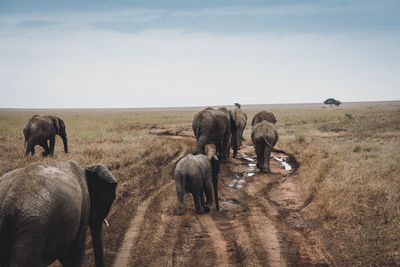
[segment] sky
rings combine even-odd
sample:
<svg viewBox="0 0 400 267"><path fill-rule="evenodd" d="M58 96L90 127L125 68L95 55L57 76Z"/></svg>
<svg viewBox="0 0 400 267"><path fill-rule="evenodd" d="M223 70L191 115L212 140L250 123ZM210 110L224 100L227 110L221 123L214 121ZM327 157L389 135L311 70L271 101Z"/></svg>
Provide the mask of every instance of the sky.
<svg viewBox="0 0 400 267"><path fill-rule="evenodd" d="M177 0L117 1L93 0L0 0L0 108L125 108L228 105L238 102L242 104L321 103L326 99L332 97L343 102L400 100L400 0L337 0L333 1L309 0L221 0L209 1Z"/></svg>

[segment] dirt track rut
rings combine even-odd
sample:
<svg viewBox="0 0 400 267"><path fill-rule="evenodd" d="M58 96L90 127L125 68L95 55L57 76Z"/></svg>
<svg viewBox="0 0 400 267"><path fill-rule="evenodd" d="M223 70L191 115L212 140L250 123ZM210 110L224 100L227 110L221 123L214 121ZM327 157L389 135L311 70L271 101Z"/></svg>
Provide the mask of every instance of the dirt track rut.
<svg viewBox="0 0 400 267"><path fill-rule="evenodd" d="M237 159L230 158L221 168L219 185L221 211L213 210L208 214L196 215L191 195L186 194L185 199L186 215L177 216L177 199L173 180L163 185L139 206L117 255L114 260L114 266L135 266L139 265L154 266L289 266L325 265L336 266L335 262L329 254L317 232L310 227L297 209L304 203L297 180L298 175L284 169L279 161L271 160L271 174L262 174L254 169L254 148L247 146L241 149ZM274 155L284 158L286 155Z"/></svg>

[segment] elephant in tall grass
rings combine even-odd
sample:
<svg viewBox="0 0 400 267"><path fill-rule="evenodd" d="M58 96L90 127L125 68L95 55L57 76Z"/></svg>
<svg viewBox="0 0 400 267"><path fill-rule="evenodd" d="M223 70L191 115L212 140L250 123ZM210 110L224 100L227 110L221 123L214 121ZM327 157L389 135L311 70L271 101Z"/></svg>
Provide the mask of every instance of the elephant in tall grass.
<svg viewBox="0 0 400 267"><path fill-rule="evenodd" d="M245 129L247 121L247 115L239 108L237 108L233 110L229 110L231 122L231 130L232 136L231 140L233 151L233 157L236 158L237 152L237 151L240 147L242 145L243 137L243 133Z"/></svg>
<svg viewBox="0 0 400 267"><path fill-rule="evenodd" d="M230 125L231 125L229 112L226 108L222 108L216 109L208 107L195 115L193 119L192 126L193 131L196 139L197 145L194 154L205 154L205 144L214 144L217 149L217 155L222 161L226 160L229 154L230 137L231 133Z"/></svg>
<svg viewBox="0 0 400 267"><path fill-rule="evenodd" d="M102 233L103 222L108 214L116 195L117 181L108 169L100 163L83 169L74 161L57 162L54 167L38 163L34 163L26 167L9 172L0 178L0 266L21 266L32 267L47 266L57 259L65 266L81 266L85 250L85 238L88 224L91 232L96 267L105 266Z"/></svg>
<svg viewBox="0 0 400 267"><path fill-rule="evenodd" d="M271 123L274 124L277 122L275 117L273 113L272 112L268 112L264 110L259 112L253 117L252 122L252 127L253 129L255 125L263 121L266 121Z"/></svg>
<svg viewBox="0 0 400 267"><path fill-rule="evenodd" d="M183 158L177 163L174 174L178 201L178 215L184 215L184 202L183 202L185 193L191 193L193 197L195 208L197 213L200 214L204 212L209 212L212 206L213 200L213 196L212 191L214 191L214 196L216 208L219 211L218 192L218 184L219 162L218 158L215 154L215 149L208 151L207 156L201 154L195 155L189 154ZM204 202L204 193L206 196L206 202Z"/></svg>
<svg viewBox="0 0 400 267"><path fill-rule="evenodd" d="M271 152L286 153L285 151L275 149L274 147L278 140L278 133L274 124L270 123L266 121L262 121L255 125L252 131L251 137L254 145L257 157L257 162L256 166L261 172L265 172L270 173L270 156Z"/></svg>
<svg viewBox="0 0 400 267"><path fill-rule="evenodd" d="M58 117L49 115L45 116L34 115L30 119L26 124L23 129L23 133L25 138L25 144L26 148L25 157L31 152L32 156L36 153L34 147L38 145L42 146L45 151L41 154L44 156L50 155L51 157L54 153L55 141L56 134L62 138L64 146L64 152L68 153L67 135L66 133L64 121ZM49 148L48 141L50 139L50 146Z"/></svg>

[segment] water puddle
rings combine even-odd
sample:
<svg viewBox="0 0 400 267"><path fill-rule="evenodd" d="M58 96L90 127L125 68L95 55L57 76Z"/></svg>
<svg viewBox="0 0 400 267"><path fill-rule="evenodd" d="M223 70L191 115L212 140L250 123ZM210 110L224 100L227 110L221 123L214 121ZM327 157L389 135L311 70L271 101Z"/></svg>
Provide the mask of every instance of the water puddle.
<svg viewBox="0 0 400 267"><path fill-rule="evenodd" d="M243 172L239 173L234 173L232 178L233 178L231 183L229 184L229 188L230 187L237 190L242 189L245 184L249 178L255 176L255 170L256 164L252 162L256 161L245 153L241 153L242 158L251 163L245 164L247 165L247 169Z"/></svg>
<svg viewBox="0 0 400 267"><path fill-rule="evenodd" d="M249 157L247 154L243 153L241 153L242 157L243 158L248 161L252 162L256 161L254 159Z"/></svg>
<svg viewBox="0 0 400 267"><path fill-rule="evenodd" d="M285 159L273 156L273 159L280 162L285 170L287 171L291 171L292 169L291 165L286 162Z"/></svg>

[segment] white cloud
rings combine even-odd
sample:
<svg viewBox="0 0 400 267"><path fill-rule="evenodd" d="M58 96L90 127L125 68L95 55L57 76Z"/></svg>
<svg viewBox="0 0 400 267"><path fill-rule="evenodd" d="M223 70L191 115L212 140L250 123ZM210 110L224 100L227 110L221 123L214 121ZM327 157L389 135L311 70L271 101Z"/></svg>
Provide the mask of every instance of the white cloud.
<svg viewBox="0 0 400 267"><path fill-rule="evenodd" d="M182 106L230 104L234 102L255 103L320 102L328 96L332 96L343 101L400 99L400 94L398 89L400 68L400 47L394 36L355 36L334 34L302 34L280 37L266 33L240 35L226 34L192 33L184 31L156 29L127 34L93 28L87 25L95 21L112 17L116 19L127 19L134 15L136 19L150 20L162 15L162 11L137 10L98 15L90 14L40 17L40 20L63 21L62 25L57 25L32 29L13 28L0 38L0 75L2 95L0 107L43 108ZM39 18L6 18L7 23Z"/></svg>

